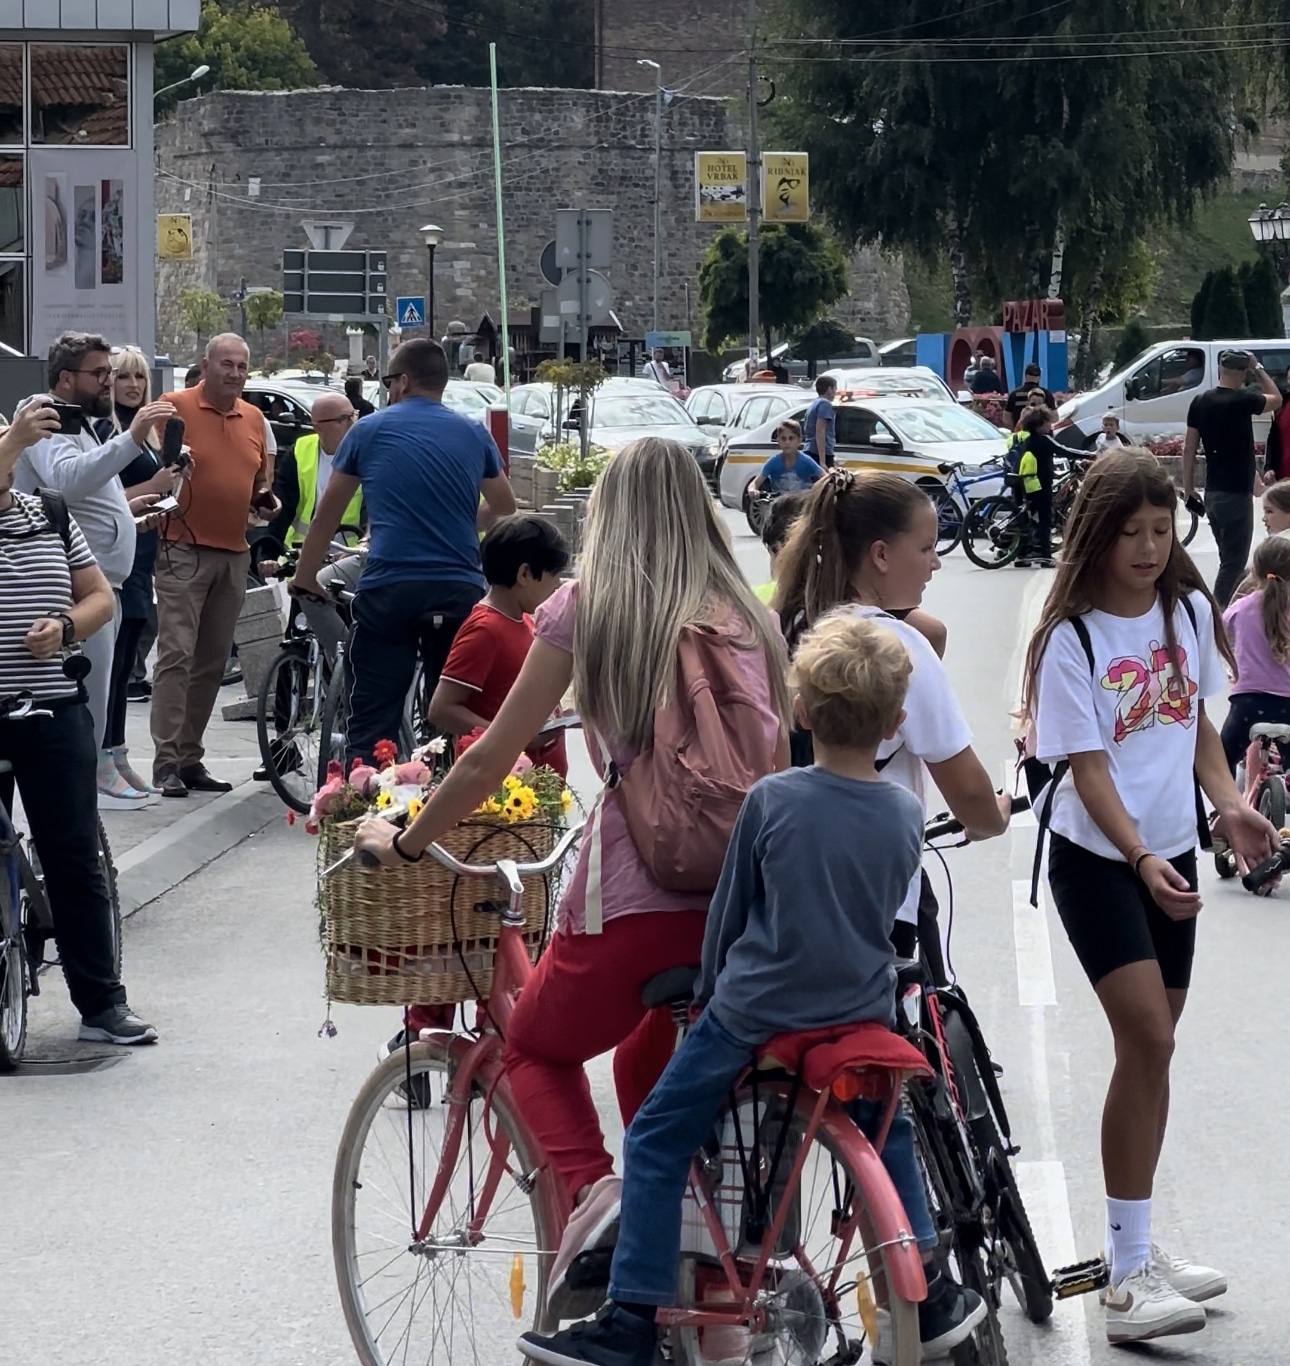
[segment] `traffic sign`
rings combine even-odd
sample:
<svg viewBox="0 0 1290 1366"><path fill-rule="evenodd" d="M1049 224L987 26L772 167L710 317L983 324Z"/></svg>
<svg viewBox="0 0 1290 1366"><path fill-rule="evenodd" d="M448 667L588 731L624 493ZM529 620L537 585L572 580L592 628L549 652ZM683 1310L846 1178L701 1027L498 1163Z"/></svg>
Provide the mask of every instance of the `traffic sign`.
<svg viewBox="0 0 1290 1366"><path fill-rule="evenodd" d="M580 266L603 269L610 267L612 263L613 210L595 209L557 209L557 227L555 257L555 265L563 270L576 272ZM585 254L586 260L579 261L580 252Z"/></svg>
<svg viewBox="0 0 1290 1366"><path fill-rule="evenodd" d="M396 299L395 319L400 327L420 327L425 325L425 296L401 296Z"/></svg>
<svg viewBox="0 0 1290 1366"><path fill-rule="evenodd" d="M288 250L283 253L283 307L286 314L340 315L361 320L385 313L387 300L387 252L354 250Z"/></svg>

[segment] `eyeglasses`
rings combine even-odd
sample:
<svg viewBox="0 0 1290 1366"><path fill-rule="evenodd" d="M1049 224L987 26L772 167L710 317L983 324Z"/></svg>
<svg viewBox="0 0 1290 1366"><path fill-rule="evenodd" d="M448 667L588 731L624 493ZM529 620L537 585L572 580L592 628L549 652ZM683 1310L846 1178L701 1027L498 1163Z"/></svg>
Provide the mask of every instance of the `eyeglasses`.
<svg viewBox="0 0 1290 1366"><path fill-rule="evenodd" d="M326 418L318 418L314 419L317 425L321 425L338 422L348 424L354 421L357 415L354 411L332 417Z"/></svg>
<svg viewBox="0 0 1290 1366"><path fill-rule="evenodd" d="M101 383L112 376L112 370L110 366L104 366L91 369L78 369L74 373L90 375Z"/></svg>
<svg viewBox="0 0 1290 1366"><path fill-rule="evenodd" d="M395 372L381 376L381 382L385 389L390 390L393 380L402 377L406 377L404 372Z"/></svg>

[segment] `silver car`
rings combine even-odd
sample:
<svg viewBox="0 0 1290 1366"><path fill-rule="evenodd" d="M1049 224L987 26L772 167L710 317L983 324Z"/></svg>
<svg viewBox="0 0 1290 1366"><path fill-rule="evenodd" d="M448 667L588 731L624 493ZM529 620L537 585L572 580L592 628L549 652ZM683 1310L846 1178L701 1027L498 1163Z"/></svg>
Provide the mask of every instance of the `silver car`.
<svg viewBox="0 0 1290 1366"><path fill-rule="evenodd" d="M446 407L486 425L488 408L495 404L504 404L504 392L495 386L458 379L449 379L442 399ZM513 389L509 431L510 449L516 453L531 455L536 453L542 426L516 412Z"/></svg>

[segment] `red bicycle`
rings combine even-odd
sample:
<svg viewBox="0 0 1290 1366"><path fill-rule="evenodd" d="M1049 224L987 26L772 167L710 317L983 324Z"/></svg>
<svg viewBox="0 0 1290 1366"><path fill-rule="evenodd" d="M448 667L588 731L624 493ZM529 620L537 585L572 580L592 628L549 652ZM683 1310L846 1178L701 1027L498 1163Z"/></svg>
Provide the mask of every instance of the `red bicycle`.
<svg viewBox="0 0 1290 1366"><path fill-rule="evenodd" d="M673 1360L691 1366L746 1361L844 1366L875 1360L909 1366L921 1360L917 1304L927 1294L920 1256L907 1219L879 1155L905 1079L929 1071L918 1049L871 1023L774 1039L732 1094L730 1107L693 1163L682 1243L678 1306L658 1314L669 1330ZM433 844L429 854L461 878L500 879L507 900L493 906L501 920L487 1007L471 1034L436 1033L390 1055L367 1079L353 1103L339 1146L333 1182L332 1237L339 1292L351 1336L363 1366L388 1366L409 1361L500 1362L512 1354L518 1331L555 1329L545 1309L547 1278L572 1202L513 1100L501 1054L516 995L533 972L521 939L523 879L554 870L580 833L575 828L540 863L464 865ZM645 987L643 1004L670 1010L682 1037L697 968L664 973ZM850 1119L843 1105L861 1092L886 1098L885 1122L872 1145Z"/></svg>

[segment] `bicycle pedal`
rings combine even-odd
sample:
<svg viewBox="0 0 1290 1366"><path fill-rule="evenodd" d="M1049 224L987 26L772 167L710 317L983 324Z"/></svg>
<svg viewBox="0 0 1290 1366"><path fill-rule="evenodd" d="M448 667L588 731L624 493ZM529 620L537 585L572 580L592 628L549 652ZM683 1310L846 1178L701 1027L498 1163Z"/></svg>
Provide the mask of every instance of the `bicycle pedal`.
<svg viewBox="0 0 1290 1366"><path fill-rule="evenodd" d="M1051 1285L1054 1296L1060 1300L1104 1289L1109 1285L1109 1268L1103 1256L1098 1256L1087 1260L1053 1270Z"/></svg>

